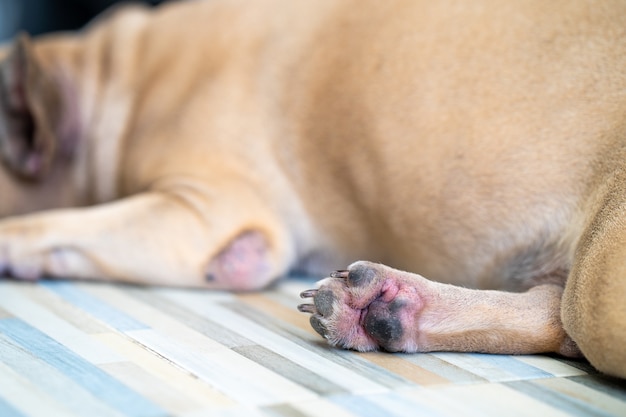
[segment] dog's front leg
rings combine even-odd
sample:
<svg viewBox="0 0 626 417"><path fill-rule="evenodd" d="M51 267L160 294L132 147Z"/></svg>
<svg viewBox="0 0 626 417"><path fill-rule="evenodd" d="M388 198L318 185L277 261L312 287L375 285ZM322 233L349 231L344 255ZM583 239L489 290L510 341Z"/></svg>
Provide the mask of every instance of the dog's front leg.
<svg viewBox="0 0 626 417"><path fill-rule="evenodd" d="M237 194L238 204L234 204L222 195L214 198L190 189L173 187L167 189L143 193L107 204L85 208L64 209L5 219L0 222L0 272L18 279L35 279L49 277L111 280L147 284L172 285L241 290L261 288L286 271L289 262L288 241L269 211L252 196L243 191Z"/></svg>
<svg viewBox="0 0 626 417"><path fill-rule="evenodd" d="M313 297L314 303L300 306L301 311L312 313L311 325L333 345L363 351L381 348L390 351L415 352L444 351L526 354L545 352L556 352L569 356L579 356L580 352L564 331L560 318L560 306L563 289L555 285L542 285L523 293L511 293L500 291L474 290L430 281L418 275L396 270L380 264L357 262L345 271L340 271L321 283L320 289L303 292L303 297Z"/></svg>

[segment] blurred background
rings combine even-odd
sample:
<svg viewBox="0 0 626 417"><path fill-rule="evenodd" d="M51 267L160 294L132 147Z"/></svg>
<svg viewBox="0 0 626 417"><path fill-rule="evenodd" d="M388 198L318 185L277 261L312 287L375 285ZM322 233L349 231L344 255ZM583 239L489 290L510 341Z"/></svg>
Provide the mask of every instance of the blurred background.
<svg viewBox="0 0 626 417"><path fill-rule="evenodd" d="M77 29L81 27L99 13L111 5L123 1L117 0L0 0L0 42L6 41L13 37L19 30L24 30L33 35L60 30ZM155 5L165 0L136 0L133 2L140 2Z"/></svg>

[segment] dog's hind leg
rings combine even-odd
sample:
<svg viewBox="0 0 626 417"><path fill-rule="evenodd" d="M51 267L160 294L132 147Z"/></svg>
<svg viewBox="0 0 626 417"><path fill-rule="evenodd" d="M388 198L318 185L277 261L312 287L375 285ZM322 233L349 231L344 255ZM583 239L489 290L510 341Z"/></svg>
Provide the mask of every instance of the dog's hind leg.
<svg viewBox="0 0 626 417"><path fill-rule="evenodd" d="M604 183L606 189L598 194L602 197L597 199L586 229L580 240L575 257L575 261L565 288L562 305L562 317L564 326L567 332L576 342L583 353L597 369L608 374L625 378L626 372L626 174L622 173Z"/></svg>
<svg viewBox="0 0 626 417"><path fill-rule="evenodd" d="M560 305L563 288L558 285L539 285L523 293L469 289L431 281L418 275L393 269L384 265L358 261L345 271L340 271L321 283L320 289L305 291L302 296L313 298L314 304L300 305L300 311L312 313L311 321L312 327L332 344L341 347L364 351L381 348L390 351L417 352L442 351L456 351L513 354L526 354L546 352L555 352L575 357L581 354L563 329L560 318Z"/></svg>

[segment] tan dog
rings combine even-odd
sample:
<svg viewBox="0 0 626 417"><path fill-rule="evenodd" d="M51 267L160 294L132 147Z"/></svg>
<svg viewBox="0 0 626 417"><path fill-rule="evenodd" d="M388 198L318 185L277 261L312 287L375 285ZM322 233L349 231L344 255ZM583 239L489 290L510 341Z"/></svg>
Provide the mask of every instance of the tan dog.
<svg viewBox="0 0 626 417"><path fill-rule="evenodd" d="M302 295L315 299L300 309L312 313L312 325L333 344L349 348L412 351L450 350L513 353L557 352L571 356L583 354L601 371L626 378L626 1L518 1L222 0L171 4L154 12L138 8L126 9L96 23L79 35L55 35L32 42L23 37L5 51L0 71L0 147L6 168L0 175L0 216L55 209L8 218L0 222L0 262L3 272L16 278L65 277L241 290L261 288L294 268L317 274L365 257L421 274L442 284L377 264L357 263Z"/></svg>

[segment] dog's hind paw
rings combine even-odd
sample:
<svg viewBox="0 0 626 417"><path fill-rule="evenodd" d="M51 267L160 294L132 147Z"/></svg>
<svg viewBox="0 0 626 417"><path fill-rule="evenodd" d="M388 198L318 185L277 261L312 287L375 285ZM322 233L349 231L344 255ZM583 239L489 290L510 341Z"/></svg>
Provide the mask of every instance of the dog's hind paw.
<svg viewBox="0 0 626 417"><path fill-rule="evenodd" d="M418 344L418 317L424 305L423 292L419 290L426 285L427 280L417 275L409 274L394 270L383 265L366 262L358 262L351 265L348 270L337 271L321 282L319 290L305 290L300 296L304 298L313 298L313 304L303 304L298 307L300 311L312 314L310 321L313 328L334 346L362 351L369 351L381 348L388 351L398 351L413 352L421 350Z"/></svg>

